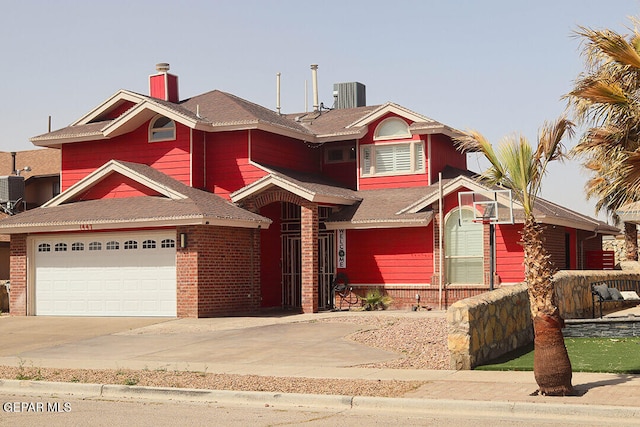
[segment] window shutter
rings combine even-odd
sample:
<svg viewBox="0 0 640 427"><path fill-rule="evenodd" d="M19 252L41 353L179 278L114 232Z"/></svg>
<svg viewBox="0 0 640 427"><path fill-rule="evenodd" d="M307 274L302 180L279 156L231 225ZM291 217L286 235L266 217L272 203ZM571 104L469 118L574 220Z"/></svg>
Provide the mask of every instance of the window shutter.
<svg viewBox="0 0 640 427"><path fill-rule="evenodd" d="M371 148L369 147L364 147L362 150L362 175L368 175L372 173L371 170Z"/></svg>
<svg viewBox="0 0 640 427"><path fill-rule="evenodd" d="M404 144L400 145L394 145L395 161L395 171L411 171L411 144Z"/></svg>
<svg viewBox="0 0 640 427"><path fill-rule="evenodd" d="M394 171L394 146L380 146L376 148L376 156L375 160L376 168L376 173L381 173L390 172Z"/></svg>
<svg viewBox="0 0 640 427"><path fill-rule="evenodd" d="M415 146L416 159L415 164L415 170L418 171L423 171L425 170L424 157L424 145L421 143L416 143Z"/></svg>

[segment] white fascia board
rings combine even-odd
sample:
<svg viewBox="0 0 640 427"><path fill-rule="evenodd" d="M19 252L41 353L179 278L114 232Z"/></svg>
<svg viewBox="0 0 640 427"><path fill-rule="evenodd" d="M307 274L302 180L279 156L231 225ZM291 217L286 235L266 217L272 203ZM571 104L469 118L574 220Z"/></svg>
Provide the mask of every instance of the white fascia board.
<svg viewBox="0 0 640 427"><path fill-rule="evenodd" d="M360 139L366 135L368 131L368 126L364 126L353 132L335 133L336 134L316 135L315 140L318 143L323 143L338 142L355 139Z"/></svg>
<svg viewBox="0 0 640 427"><path fill-rule="evenodd" d="M389 102L365 116L350 124L346 128L362 126L367 125L381 117L390 113L394 113L400 116L410 120L413 122L439 123L434 120L393 103Z"/></svg>
<svg viewBox="0 0 640 427"><path fill-rule="evenodd" d="M107 140L108 138L104 136L101 132L97 133L87 134L70 137L54 138L30 139L30 141L33 145L41 147L55 148L60 146L62 144L81 142L92 141Z"/></svg>
<svg viewBox="0 0 640 427"><path fill-rule="evenodd" d="M111 97L76 121L71 124L72 126L86 124L107 111L120 101L128 101L136 103L142 102L144 98L132 92L125 90L120 90L111 96Z"/></svg>
<svg viewBox="0 0 640 427"><path fill-rule="evenodd" d="M267 221L253 221L198 217L187 217L179 218L166 218L112 221L96 222L87 221L83 222L74 222L53 224L49 223L45 223L41 224L33 223L22 225L4 227L0 227L0 234L26 234L41 233L64 232L81 232L88 233L93 231L131 229L150 228L161 228L192 225L205 225L244 228L258 229L261 228L267 229L271 223Z"/></svg>
<svg viewBox="0 0 640 427"><path fill-rule="evenodd" d="M52 199L41 206L44 207L57 206L69 200L82 193L112 173L119 173L129 178L174 200L178 200L188 198L185 195L161 185L145 176L139 174L115 160L111 160Z"/></svg>
<svg viewBox="0 0 640 427"><path fill-rule="evenodd" d="M602 234L613 235L617 235L621 233L616 233L612 230L608 230L600 229L599 225L595 222L587 221L577 221L564 218L560 218L548 217L541 215L535 216L536 222L543 224L549 225L573 228L575 229L592 232L597 232Z"/></svg>
<svg viewBox="0 0 640 427"><path fill-rule="evenodd" d="M107 126L101 130L106 137L112 137L130 132L146 121L149 120L157 114L160 114L184 125L191 128L195 128L199 121L197 121L157 104L145 100L119 117Z"/></svg>
<svg viewBox="0 0 640 427"><path fill-rule="evenodd" d="M443 134L452 138L462 137L463 133L457 130L442 124L438 124L433 126L426 126L410 130L412 135L420 135L439 134Z"/></svg>
<svg viewBox="0 0 640 427"><path fill-rule="evenodd" d="M340 196L322 195L291 183L285 179L272 175L268 175L236 192L230 195L231 201L235 203L239 201L273 187L277 187L296 195L310 202L326 204L345 205L352 205L360 200L348 199Z"/></svg>
<svg viewBox="0 0 640 427"><path fill-rule="evenodd" d="M238 201L267 189L275 186L299 196L309 201L314 201L315 193L309 191L294 185L287 181L273 175L268 175L236 192L235 192L230 195L232 203L239 202Z"/></svg>

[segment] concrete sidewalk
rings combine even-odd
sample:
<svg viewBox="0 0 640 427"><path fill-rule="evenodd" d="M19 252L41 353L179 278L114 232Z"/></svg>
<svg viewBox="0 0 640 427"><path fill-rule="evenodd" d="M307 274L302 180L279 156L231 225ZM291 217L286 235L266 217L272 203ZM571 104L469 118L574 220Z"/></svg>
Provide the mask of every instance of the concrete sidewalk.
<svg viewBox="0 0 640 427"><path fill-rule="evenodd" d="M213 319L138 319L29 317L0 317L0 334L4 340L0 349L0 365L64 368L123 369L168 369L240 374L318 378L387 380L391 379L423 381L427 383L403 397L407 400L476 402L480 407L488 402L534 403L561 405L574 405L578 407L625 408L640 417L640 375L574 373L573 383L579 395L570 397L550 397L533 395L537 388L532 372L506 372L375 369L355 367L357 365L395 359L397 354L364 346L341 338L363 327L346 323L337 326L313 321L324 318L350 315L346 313L321 313L321 314ZM402 316L442 316L443 312L399 312L387 311L375 315ZM0 391L16 386L14 382L0 381ZM26 390L28 385L18 386Z"/></svg>

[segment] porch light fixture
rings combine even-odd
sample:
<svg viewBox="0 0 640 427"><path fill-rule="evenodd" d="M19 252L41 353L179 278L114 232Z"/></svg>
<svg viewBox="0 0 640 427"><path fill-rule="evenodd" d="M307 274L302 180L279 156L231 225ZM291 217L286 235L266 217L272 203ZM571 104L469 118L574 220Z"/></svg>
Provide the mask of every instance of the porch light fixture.
<svg viewBox="0 0 640 427"><path fill-rule="evenodd" d="M185 233L180 233L179 237L179 241L180 247L181 248L183 249L187 247L187 234Z"/></svg>

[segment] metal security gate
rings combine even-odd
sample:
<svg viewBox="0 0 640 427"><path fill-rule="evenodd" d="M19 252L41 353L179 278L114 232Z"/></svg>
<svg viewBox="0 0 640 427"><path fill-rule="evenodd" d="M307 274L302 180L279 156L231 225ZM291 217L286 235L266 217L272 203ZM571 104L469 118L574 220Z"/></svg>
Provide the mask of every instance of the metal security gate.
<svg viewBox="0 0 640 427"><path fill-rule="evenodd" d="M318 247L319 261L318 296L318 306L319 310L326 310L332 308L333 302L331 292L331 283L335 274L335 233L319 234Z"/></svg>
<svg viewBox="0 0 640 427"><path fill-rule="evenodd" d="M281 210L281 245L282 251L281 255L282 273L282 302L283 308L302 308L302 262L300 206L289 203L282 203ZM318 310L324 310L332 308L331 283L336 272L335 259L335 232L321 231L318 238ZM330 207L319 207L319 218L321 222L331 213Z"/></svg>
<svg viewBox="0 0 640 427"><path fill-rule="evenodd" d="M300 308L302 304L301 292L302 288L302 273L301 240L299 236L291 235L282 235L282 284L283 308Z"/></svg>

